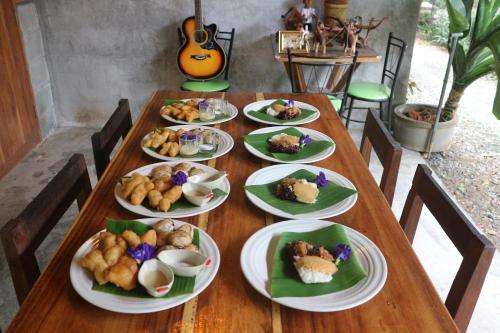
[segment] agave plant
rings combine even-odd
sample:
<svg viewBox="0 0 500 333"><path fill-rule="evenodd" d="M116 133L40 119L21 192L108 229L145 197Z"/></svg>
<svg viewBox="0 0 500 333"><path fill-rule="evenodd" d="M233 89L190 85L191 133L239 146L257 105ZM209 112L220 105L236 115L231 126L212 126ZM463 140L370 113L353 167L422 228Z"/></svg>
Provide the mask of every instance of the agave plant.
<svg viewBox="0 0 500 333"><path fill-rule="evenodd" d="M450 121L454 116L460 100L466 88L473 82L483 76L495 72L500 79L500 0L478 0L477 6L474 6L475 0L446 0L450 24L450 33L459 32L464 33L458 42L452 65L454 77L452 87L442 112L440 121ZM493 112L497 119L500 119L500 85L498 82L493 108Z"/></svg>

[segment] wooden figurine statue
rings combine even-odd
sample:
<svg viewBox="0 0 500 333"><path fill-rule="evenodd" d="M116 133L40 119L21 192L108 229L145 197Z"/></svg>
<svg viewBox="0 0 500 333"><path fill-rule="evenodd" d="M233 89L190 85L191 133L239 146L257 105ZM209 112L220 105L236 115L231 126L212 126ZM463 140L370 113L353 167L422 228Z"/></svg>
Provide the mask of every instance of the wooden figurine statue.
<svg viewBox="0 0 500 333"><path fill-rule="evenodd" d="M304 19L304 27L307 27L308 32L313 30L313 19L317 18L315 9L313 6L313 0L303 0L304 7L302 8L301 13Z"/></svg>
<svg viewBox="0 0 500 333"><path fill-rule="evenodd" d="M318 53L319 46L321 45L323 54L326 54L326 46L328 38L329 38L330 30L322 21L318 19L314 31L314 41L315 53Z"/></svg>
<svg viewBox="0 0 500 333"><path fill-rule="evenodd" d="M346 53L351 52L349 53L354 54L356 51L356 47L359 37L360 31L361 33L362 28L358 28L356 24L356 19L350 19L346 25L346 32L344 42L344 52Z"/></svg>

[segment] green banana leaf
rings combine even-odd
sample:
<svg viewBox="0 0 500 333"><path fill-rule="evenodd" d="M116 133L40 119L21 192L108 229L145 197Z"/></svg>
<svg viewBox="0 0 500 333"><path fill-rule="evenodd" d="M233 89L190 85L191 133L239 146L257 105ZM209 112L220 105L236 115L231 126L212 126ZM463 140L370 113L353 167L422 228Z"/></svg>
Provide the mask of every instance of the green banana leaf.
<svg viewBox="0 0 500 333"><path fill-rule="evenodd" d="M282 161L295 161L311 157L320 153L332 146L332 142L321 140L313 140L307 145L302 148L299 152L295 154L270 152L269 147L268 139L275 135L283 133L294 136L299 137L304 134L299 129L291 127L285 129L266 133L246 135L244 138L245 142L250 145L263 154L271 156Z"/></svg>
<svg viewBox="0 0 500 333"><path fill-rule="evenodd" d="M148 294L146 290L138 283L135 289L127 291L110 283L99 285L94 279L92 289L93 290L110 294L129 297L144 298L155 298ZM107 223L106 230L112 233L117 234L121 233L125 230L132 230L140 236L152 227L150 226L138 221L128 220L119 220L106 218ZM166 295L160 298L170 298L194 292L195 277L185 277L175 276L172 288ZM193 228L193 244L199 247L199 232L197 228Z"/></svg>
<svg viewBox="0 0 500 333"><path fill-rule="evenodd" d="M354 250L348 260L339 264L338 271L333 277L332 281L326 283L306 284L302 282L286 250L287 243L302 240L317 246L323 246L330 251L340 244L346 244L352 247L343 227L337 223L328 227L309 232L295 233L297 232L286 232L281 235L272 261L271 284L271 293L272 297L306 297L322 295L344 290L353 286L366 277L367 275L359 262Z"/></svg>
<svg viewBox="0 0 500 333"><path fill-rule="evenodd" d="M342 201L348 197L357 193L356 191L351 189L340 186L331 182L326 186L319 188L319 194L315 203L309 204L281 199L276 196L276 187L279 181L276 181L271 183L259 185L253 185L245 186L245 189L273 207L292 215L304 214L321 210L332 206ZM299 179L305 179L310 182L314 182L316 175L308 170L300 169L283 178L289 177Z"/></svg>
<svg viewBox="0 0 500 333"><path fill-rule="evenodd" d="M269 107L275 104L285 105L287 103L281 99L277 99L272 103L261 108L262 109L249 111L248 114L258 119L279 124L284 124L298 121L303 120L308 118L317 111L301 108L300 107L301 113L298 117L291 119L280 119L276 117L267 114L266 112Z"/></svg>

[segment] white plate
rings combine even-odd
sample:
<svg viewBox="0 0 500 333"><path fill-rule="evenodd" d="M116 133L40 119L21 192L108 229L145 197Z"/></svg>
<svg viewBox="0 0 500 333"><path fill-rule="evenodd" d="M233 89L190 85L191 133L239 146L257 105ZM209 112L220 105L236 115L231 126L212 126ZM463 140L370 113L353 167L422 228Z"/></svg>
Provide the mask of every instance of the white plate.
<svg viewBox="0 0 500 333"><path fill-rule="evenodd" d="M179 124L190 125L212 125L229 121L236 117L238 115L238 111L237 107L232 104L228 102L228 112L230 117L217 120L203 122L199 122L195 123L176 119L167 115L164 115L160 114L162 118L163 118L173 123ZM189 99L181 99L181 101L186 102L190 100L196 100L200 101L204 99L202 98L191 98Z"/></svg>
<svg viewBox="0 0 500 333"><path fill-rule="evenodd" d="M307 158L293 161L285 161L277 159L269 155L264 154L249 144L244 141L244 145L247 150L252 154L258 157L272 162L281 163L311 163L315 162L320 161L332 155L335 150L336 146L334 141L328 136L318 131L306 128L296 128L305 135L309 135L312 140L319 141L330 141L333 145L327 149L317 154ZM246 135L260 134L279 131L280 130L285 130L291 126L278 126L274 127L267 127L256 130Z"/></svg>
<svg viewBox="0 0 500 333"><path fill-rule="evenodd" d="M275 125L282 125L293 126L300 125L312 122L320 117L320 113L319 109L309 104L302 102L294 100L295 105L301 108L308 109L316 112L309 117L302 120L295 121L291 121L284 124L282 123L271 121L262 120L251 115L247 112L253 111L257 111L264 107L264 106L272 104L276 99L268 100L257 101L249 104L244 107L243 112L244 116L257 122L266 124Z"/></svg>
<svg viewBox="0 0 500 333"><path fill-rule="evenodd" d="M375 296L384 286L387 276L387 266L384 256L373 242L357 231L344 226L344 228L361 265L367 273L367 277L348 289L320 296L306 297L286 297L272 298L269 291L272 268L272 260L278 236L285 232L307 232L331 226L332 222L317 220L291 220L273 224L258 231L247 240L241 252L240 263L244 274L249 283L261 294L274 301L285 306L301 310L317 312L328 312L344 310L363 304Z"/></svg>
<svg viewBox="0 0 500 333"><path fill-rule="evenodd" d="M98 307L115 312L126 313L148 313L155 312L171 308L186 302L205 290L214 278L218 270L220 263L220 254L217 246L214 240L206 233L198 228L200 237L200 251L212 260L212 263L197 276L193 293L165 299L144 298L128 297L110 294L92 290L93 278L93 274L80 266L80 260L97 245L99 233L95 234L80 247L75 254L72 260L70 268L70 279L74 289L80 296L90 303ZM136 220L151 225L162 219L153 218ZM174 220L176 227L187 223Z"/></svg>
<svg viewBox="0 0 500 333"><path fill-rule="evenodd" d="M355 186L345 177L337 173L324 168L302 164L283 164L279 165L275 165L264 168L258 170L248 177L245 186L266 184L283 179L286 176L300 169L304 169L316 174L323 170L327 180L331 181L338 185L355 190ZM313 212L302 214L294 215L287 213L268 204L253 194L245 190L246 195L251 202L261 209L271 214L285 218L300 219L318 219L327 218L339 215L349 210L356 203L358 195L357 193L350 196L338 203L327 208Z"/></svg>
<svg viewBox="0 0 500 333"><path fill-rule="evenodd" d="M227 133L221 130L212 127L193 125L178 125L176 126L165 127L175 131L182 128L188 130L199 128L205 130L211 130L215 132L219 135L219 143L217 151L213 155L212 157L195 157L189 158L164 156L143 146L144 141L146 141L152 134L152 132L148 133L141 141L141 147L144 152L149 155L157 159L167 161L190 162L203 161L219 157L227 153L232 149L234 145L234 141L232 137Z"/></svg>
<svg viewBox="0 0 500 333"><path fill-rule="evenodd" d="M214 198L206 205L202 207L194 207L187 209L179 209L169 212L153 211L141 205L132 205L128 200L123 197L121 189L122 189L122 185L118 182L115 187L115 198L121 206L130 211L143 216L163 218L177 218L193 216L212 210L222 204L227 198L230 192L230 184L226 177L219 188L223 191L227 193L227 195ZM148 176L155 167L166 164L174 167L179 162L159 162L161 163L150 164L132 171L124 176L131 176L135 171L143 175ZM210 174L214 174L219 171L215 169L202 164L189 162L187 163Z"/></svg>

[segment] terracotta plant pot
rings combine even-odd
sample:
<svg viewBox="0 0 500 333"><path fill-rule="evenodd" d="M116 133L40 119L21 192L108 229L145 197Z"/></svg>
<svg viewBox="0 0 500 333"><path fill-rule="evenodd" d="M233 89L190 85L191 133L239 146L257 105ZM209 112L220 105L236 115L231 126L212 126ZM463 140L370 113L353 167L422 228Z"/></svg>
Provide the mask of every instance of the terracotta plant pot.
<svg viewBox="0 0 500 333"><path fill-rule="evenodd" d="M415 120L406 116L407 112L413 109L421 107L431 108L435 110L437 106L418 104L404 104L397 106L394 110L394 137L402 146L416 151L423 152L426 150L426 145L433 125L427 122ZM435 134L432 147L431 152L438 152L446 150L452 141L454 132L457 124L457 117L456 117L450 121L439 123Z"/></svg>

